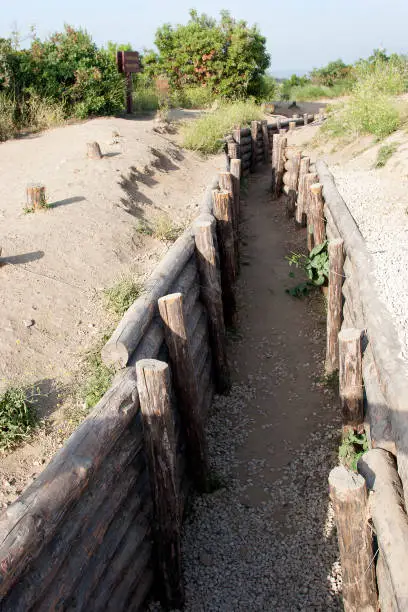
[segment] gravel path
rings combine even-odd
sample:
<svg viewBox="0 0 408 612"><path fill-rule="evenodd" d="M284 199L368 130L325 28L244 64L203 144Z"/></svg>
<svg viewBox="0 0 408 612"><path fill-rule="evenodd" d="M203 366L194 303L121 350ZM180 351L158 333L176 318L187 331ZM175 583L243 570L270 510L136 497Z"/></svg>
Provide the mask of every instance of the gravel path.
<svg viewBox="0 0 408 612"><path fill-rule="evenodd" d="M353 165L350 163L343 167L335 166L331 168L338 187L357 223L374 260L376 281L379 295L392 315L394 320L401 344L401 356L408 361L408 268L407 263L408 241L408 181L387 177L383 171L353 169Z"/></svg>
<svg viewBox="0 0 408 612"><path fill-rule="evenodd" d="M291 298L284 291L295 281L288 276L289 268L284 256L292 250L299 251L305 244L305 232L296 232L292 222L286 220L283 204L271 203L269 193L269 172L250 179L249 193L242 205L243 214L241 271L238 290L239 322L236 332L230 340L229 353L234 372L234 386L229 396L215 398L208 422L207 431L212 468L221 485L217 492L195 498L184 526L183 557L187 612L205 612L318 611L341 610L341 579L336 536L327 491L327 479L330 469L335 465L339 436L338 412L332 391L318 382L322 369L325 338L325 318L320 294L302 301ZM150 610L160 610L154 603Z"/></svg>

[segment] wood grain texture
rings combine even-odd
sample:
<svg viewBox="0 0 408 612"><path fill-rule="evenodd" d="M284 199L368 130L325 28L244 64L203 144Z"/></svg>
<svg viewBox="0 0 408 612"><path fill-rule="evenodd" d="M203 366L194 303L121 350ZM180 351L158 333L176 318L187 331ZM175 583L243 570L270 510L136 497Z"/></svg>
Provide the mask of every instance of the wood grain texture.
<svg viewBox="0 0 408 612"><path fill-rule="evenodd" d="M327 306L327 321L325 371L328 376L339 369L338 333L340 332L342 320L342 302L343 266L344 256L343 249L344 243L342 239L329 241L328 245L329 265L329 280Z"/></svg>
<svg viewBox="0 0 408 612"><path fill-rule="evenodd" d="M362 366L361 330L352 328L347 329L342 329L338 336L339 350L339 388L343 425L357 427L363 423L364 416L363 411L363 400L364 396L363 391Z"/></svg>
<svg viewBox="0 0 408 612"><path fill-rule="evenodd" d="M214 201L213 208L216 221L217 240L219 247L221 278L222 291L224 314L224 319L227 326L233 325L236 314L236 305L235 290L236 268L234 233L232 214L232 203L229 191L214 191L213 194Z"/></svg>
<svg viewBox="0 0 408 612"><path fill-rule="evenodd" d="M329 477L329 491L334 510L342 571L342 589L344 608L345 612L378 612L378 607L373 556L373 548L371 531L368 522L367 491L364 478L348 470L343 466L338 466L331 471Z"/></svg>

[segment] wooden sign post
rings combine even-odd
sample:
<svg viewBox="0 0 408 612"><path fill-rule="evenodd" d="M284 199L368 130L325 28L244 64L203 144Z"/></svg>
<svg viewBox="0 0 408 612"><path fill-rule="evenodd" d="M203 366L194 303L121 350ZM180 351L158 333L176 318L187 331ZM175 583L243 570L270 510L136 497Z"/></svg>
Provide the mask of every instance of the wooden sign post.
<svg viewBox="0 0 408 612"><path fill-rule="evenodd" d="M138 52L128 51L117 51L117 61L118 71L125 74L126 80L126 110L127 114L132 114L132 95L133 89L132 74L140 72L140 60Z"/></svg>

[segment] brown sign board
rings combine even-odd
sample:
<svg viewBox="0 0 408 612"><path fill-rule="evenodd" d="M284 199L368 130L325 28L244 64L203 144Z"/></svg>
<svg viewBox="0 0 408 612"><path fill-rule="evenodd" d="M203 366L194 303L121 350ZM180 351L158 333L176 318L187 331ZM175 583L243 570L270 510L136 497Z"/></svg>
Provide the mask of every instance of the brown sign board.
<svg viewBox="0 0 408 612"><path fill-rule="evenodd" d="M138 52L128 51L117 51L117 64L119 72L126 73L137 73L141 71L140 64L140 58Z"/></svg>

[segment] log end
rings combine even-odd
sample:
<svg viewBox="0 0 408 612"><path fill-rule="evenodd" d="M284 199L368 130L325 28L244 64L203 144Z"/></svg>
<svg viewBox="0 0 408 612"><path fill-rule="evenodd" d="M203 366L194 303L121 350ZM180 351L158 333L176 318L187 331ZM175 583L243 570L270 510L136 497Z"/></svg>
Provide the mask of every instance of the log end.
<svg viewBox="0 0 408 612"><path fill-rule="evenodd" d="M117 341L113 341L109 340L104 346L101 351L101 356L103 363L109 367L114 367L117 369L121 369L126 367L131 356L128 351L126 347L123 343Z"/></svg>
<svg viewBox="0 0 408 612"><path fill-rule="evenodd" d="M349 495L355 493L360 490L365 488L365 480L361 475L349 470L343 465L334 467L331 471L328 478L330 490L335 492L337 498L342 498L347 499Z"/></svg>

